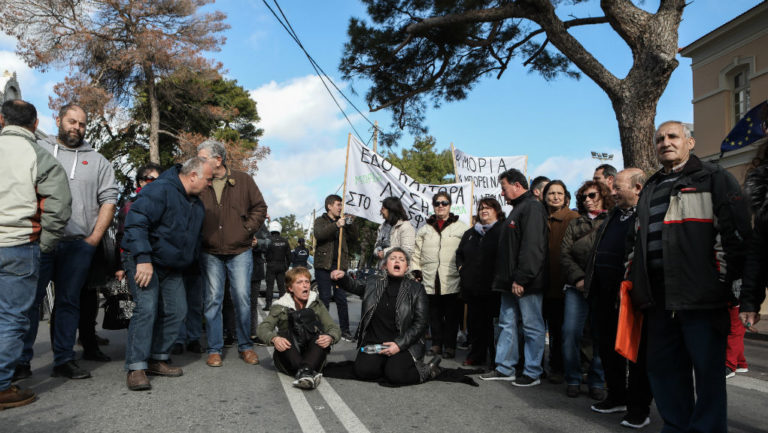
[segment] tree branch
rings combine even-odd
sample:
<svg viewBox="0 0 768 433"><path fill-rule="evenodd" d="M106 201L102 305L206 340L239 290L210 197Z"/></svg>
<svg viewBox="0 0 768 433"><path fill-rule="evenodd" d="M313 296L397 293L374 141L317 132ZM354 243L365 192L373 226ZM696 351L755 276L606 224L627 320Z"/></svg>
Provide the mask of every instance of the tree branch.
<svg viewBox="0 0 768 433"><path fill-rule="evenodd" d="M391 100L377 107L371 107L371 112L373 112L381 110L397 104L414 96L430 89L434 84L444 73L447 69L449 61L444 58L440 69L421 86L412 90L405 94Z"/></svg>

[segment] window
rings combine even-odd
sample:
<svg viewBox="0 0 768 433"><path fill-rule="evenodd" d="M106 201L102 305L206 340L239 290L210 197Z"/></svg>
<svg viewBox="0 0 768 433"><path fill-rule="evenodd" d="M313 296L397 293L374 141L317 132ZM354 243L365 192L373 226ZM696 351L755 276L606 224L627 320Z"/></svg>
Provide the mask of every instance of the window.
<svg viewBox="0 0 768 433"><path fill-rule="evenodd" d="M733 73L732 77L733 99L733 126L748 112L750 105L750 100L748 73L748 69L744 68L737 72Z"/></svg>

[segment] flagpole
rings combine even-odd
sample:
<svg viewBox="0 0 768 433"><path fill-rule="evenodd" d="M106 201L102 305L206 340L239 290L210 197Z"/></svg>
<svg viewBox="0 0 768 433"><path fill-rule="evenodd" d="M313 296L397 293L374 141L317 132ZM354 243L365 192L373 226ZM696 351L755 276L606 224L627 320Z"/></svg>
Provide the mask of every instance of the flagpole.
<svg viewBox="0 0 768 433"><path fill-rule="evenodd" d="M456 162L455 152L455 148L453 142L451 142L450 145L452 157L452 161L454 169L455 181L457 183L459 183L458 172Z"/></svg>
<svg viewBox="0 0 768 433"><path fill-rule="evenodd" d="M340 218L345 218L345 206L347 186L348 165L349 161L349 153L352 133L350 132L348 135L348 139L346 153L345 168L343 189L342 202L342 207L341 211ZM342 248L343 234L344 230L340 229L339 232L338 250L337 259L337 269L341 269L341 260Z"/></svg>

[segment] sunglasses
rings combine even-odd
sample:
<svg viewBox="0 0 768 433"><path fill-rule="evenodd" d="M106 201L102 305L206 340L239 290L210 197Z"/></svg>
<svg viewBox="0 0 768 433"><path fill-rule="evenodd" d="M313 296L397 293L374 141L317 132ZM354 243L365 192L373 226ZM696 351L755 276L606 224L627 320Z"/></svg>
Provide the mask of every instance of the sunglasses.
<svg viewBox="0 0 768 433"><path fill-rule="evenodd" d="M580 197L582 201L586 200L588 198L592 200L594 200L598 197L599 193L595 192L593 192L586 194L582 194Z"/></svg>
<svg viewBox="0 0 768 433"><path fill-rule="evenodd" d="M451 203L448 201L442 200L444 201L434 201L433 204L434 207L445 206L450 206Z"/></svg>
<svg viewBox="0 0 768 433"><path fill-rule="evenodd" d="M139 179L139 180L146 181L144 182L150 183L158 178L154 177L155 176L144 176Z"/></svg>

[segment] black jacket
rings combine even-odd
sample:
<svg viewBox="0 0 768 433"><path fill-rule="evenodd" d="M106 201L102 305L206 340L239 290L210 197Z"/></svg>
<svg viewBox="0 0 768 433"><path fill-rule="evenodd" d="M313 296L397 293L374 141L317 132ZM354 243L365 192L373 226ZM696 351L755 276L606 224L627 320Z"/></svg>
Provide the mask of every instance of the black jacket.
<svg viewBox="0 0 768 433"><path fill-rule="evenodd" d="M513 209L503 224L501 228L497 257L496 273L493 284L493 290L505 293L510 293L514 281L525 289L524 295L543 292L545 283L544 272L547 259L548 237L547 213L544 206L531 192L527 190L523 195L512 201Z"/></svg>
<svg viewBox="0 0 768 433"><path fill-rule="evenodd" d="M755 229L748 247L740 299L740 312L759 312L766 295L766 287L768 283L768 164L764 164L750 172L747 178L746 185L750 198L752 209L755 215Z"/></svg>
<svg viewBox="0 0 768 433"><path fill-rule="evenodd" d="M459 269L461 294L467 296L485 295L491 292L496 265L496 255L498 250L499 238L503 221L497 221L482 237L473 227L467 230L463 235L456 252L456 264Z"/></svg>
<svg viewBox="0 0 768 433"><path fill-rule="evenodd" d="M306 247L297 246L291 253L291 266L294 267L301 266L305 267L308 265L309 251Z"/></svg>
<svg viewBox="0 0 768 433"><path fill-rule="evenodd" d="M429 312L426 292L421 284L412 279L406 277L402 281L396 302L396 313L395 322L397 327L398 335L394 342L403 350L408 350L416 363L423 382L428 376L428 370L424 371L420 368L425 354L425 342L424 337L426 333ZM359 350L379 301L388 284L388 278L385 273L380 272L370 276L364 280L352 280L348 275L338 281L343 289L362 297L362 311L360 323L356 334Z"/></svg>
<svg viewBox="0 0 768 433"><path fill-rule="evenodd" d="M275 232L270 234L270 242L265 255L265 259L268 270L280 272L288 270L291 260L291 251L290 246L287 240L279 235L279 234Z"/></svg>
<svg viewBox="0 0 768 433"><path fill-rule="evenodd" d="M315 260L314 265L316 269L332 270L337 269L338 263L333 259L338 253L338 242L340 229L336 225L336 220L332 219L326 212L314 221L315 251ZM357 231L354 224L345 224L342 229L344 233L342 238L341 261L341 265L340 269L345 270L349 268L350 256L348 246L357 236Z"/></svg>
<svg viewBox="0 0 768 433"><path fill-rule="evenodd" d="M725 308L732 298L731 284L742 276L746 243L751 231L748 209L736 179L720 166L699 160L692 154L672 188L669 207L666 213L662 230L664 267L665 305L659 307L668 310L687 310ZM646 183L639 198L634 234L634 246L628 256L627 274L633 283L632 300L635 307L643 309L654 305L646 261L650 200L661 172L657 172Z"/></svg>

